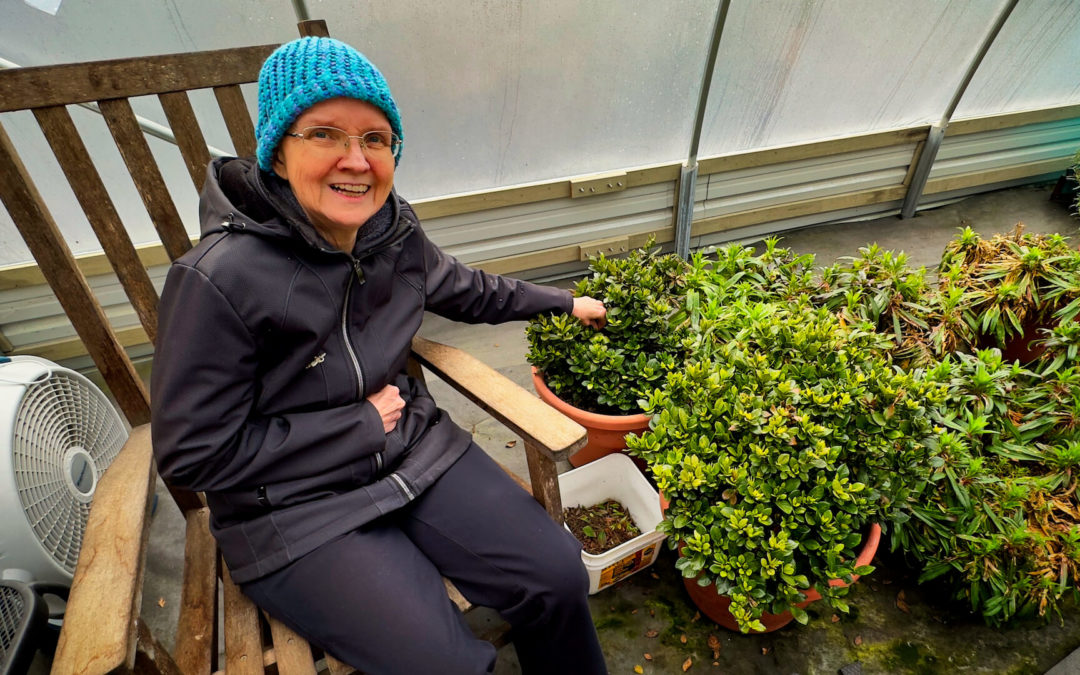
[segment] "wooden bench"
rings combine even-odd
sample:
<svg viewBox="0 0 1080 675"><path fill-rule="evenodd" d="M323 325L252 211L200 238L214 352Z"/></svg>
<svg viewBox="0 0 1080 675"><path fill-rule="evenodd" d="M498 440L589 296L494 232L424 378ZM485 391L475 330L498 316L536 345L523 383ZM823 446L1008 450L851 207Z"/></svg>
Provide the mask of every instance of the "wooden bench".
<svg viewBox="0 0 1080 675"><path fill-rule="evenodd" d="M168 654L139 617L155 472L149 429L149 395L50 214L49 201L39 191L4 128L0 124L0 198L132 428L129 440L97 486L53 667L53 673L159 672L164 673L348 673L353 669L311 649L305 641L275 620L265 618L233 585L208 528L209 514L201 495L174 489L170 490L187 523L179 623L173 652ZM128 99L140 96L157 96L196 190L201 189L210 155L187 92L204 88L212 90L237 155L254 155L254 131L240 85L256 81L260 64L276 45L0 71L0 113L30 110L38 123L128 297L151 344L156 336L158 296L67 107L96 102L170 260L179 257L192 245ZM457 349L416 337L411 373L422 376L421 363L522 437L530 475L529 483L519 480L558 522L562 519L555 463L584 445L584 430L503 376ZM327 35L324 21L303 21L299 26L301 35ZM449 596L465 611L469 603L448 584ZM224 606L223 635L219 635L218 604Z"/></svg>

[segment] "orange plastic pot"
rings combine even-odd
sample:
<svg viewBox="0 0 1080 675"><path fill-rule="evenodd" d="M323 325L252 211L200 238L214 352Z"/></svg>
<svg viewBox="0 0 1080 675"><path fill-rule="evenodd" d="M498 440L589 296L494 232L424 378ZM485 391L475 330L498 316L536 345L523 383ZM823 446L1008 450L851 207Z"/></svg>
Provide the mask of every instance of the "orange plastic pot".
<svg viewBox="0 0 1080 675"><path fill-rule="evenodd" d="M728 608L731 601L729 597L718 594L714 584L703 586L699 585L696 578L683 578L684 585L695 605L707 616L720 625L733 631L742 632ZM882 528L877 524L872 524L866 541L856 560L856 567L870 564L879 546ZM780 629L794 620L792 613L787 611L780 614L765 613L760 619L765 628L764 632L771 632ZM805 592L807 599L796 606L803 608L822 597L815 589L811 588ZM828 582L831 587L845 587L850 584L838 579L833 579ZM859 575L853 575L851 584L858 580ZM756 633L760 631L750 631Z"/></svg>
<svg viewBox="0 0 1080 675"><path fill-rule="evenodd" d="M533 366L532 373L534 387L542 400L586 428L588 435L588 443L568 459L575 468L612 453L626 449L625 436L631 433L641 433L648 429L650 416L644 414L626 415L606 415L589 412L571 405L556 396L546 385L541 374Z"/></svg>

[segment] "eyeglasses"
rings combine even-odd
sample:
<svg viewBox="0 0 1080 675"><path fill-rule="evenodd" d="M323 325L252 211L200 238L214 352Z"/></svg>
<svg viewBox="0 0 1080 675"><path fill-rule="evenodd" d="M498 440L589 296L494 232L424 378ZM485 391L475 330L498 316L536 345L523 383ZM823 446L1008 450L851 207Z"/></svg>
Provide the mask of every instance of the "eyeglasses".
<svg viewBox="0 0 1080 675"><path fill-rule="evenodd" d="M284 135L298 138L316 148L327 151L345 153L349 146L350 139L357 139L362 150L368 156L383 156L396 155L403 141L390 131L373 130L360 135L349 135L343 130L334 127L324 126L305 127L297 133L288 133Z"/></svg>

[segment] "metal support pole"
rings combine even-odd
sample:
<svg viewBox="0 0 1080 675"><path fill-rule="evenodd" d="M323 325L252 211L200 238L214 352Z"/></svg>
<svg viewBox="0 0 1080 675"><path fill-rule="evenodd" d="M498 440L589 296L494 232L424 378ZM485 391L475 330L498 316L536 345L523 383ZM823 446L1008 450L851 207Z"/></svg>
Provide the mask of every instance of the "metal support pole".
<svg viewBox="0 0 1080 675"><path fill-rule="evenodd" d="M685 259L689 257L690 238L693 216L694 196L698 166L697 156L709 91L713 77L720 40L731 0L721 0L714 22L711 45L701 84L695 121L687 160L682 168L675 210L675 249L677 254Z"/></svg>
<svg viewBox="0 0 1080 675"><path fill-rule="evenodd" d="M994 41L1019 0L1008 0L1007 4L1003 7L991 29L984 39L977 54L972 61L939 122L932 125L915 169L901 208L901 218L906 219L914 215L948 125L962 97Z"/></svg>
<svg viewBox="0 0 1080 675"><path fill-rule="evenodd" d="M310 19L304 0L292 0L293 9L298 23L309 20Z"/></svg>

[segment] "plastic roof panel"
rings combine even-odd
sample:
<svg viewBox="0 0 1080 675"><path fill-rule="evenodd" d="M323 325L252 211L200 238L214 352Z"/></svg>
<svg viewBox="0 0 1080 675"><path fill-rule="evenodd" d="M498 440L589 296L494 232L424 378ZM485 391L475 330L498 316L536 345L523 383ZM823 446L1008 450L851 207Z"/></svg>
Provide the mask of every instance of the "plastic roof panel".
<svg viewBox="0 0 1080 675"><path fill-rule="evenodd" d="M707 156L937 122L944 111L1004 3L999 1L941 0L914 0L891 2L857 0L742 2L733 0L722 36L706 113L699 156Z"/></svg>

